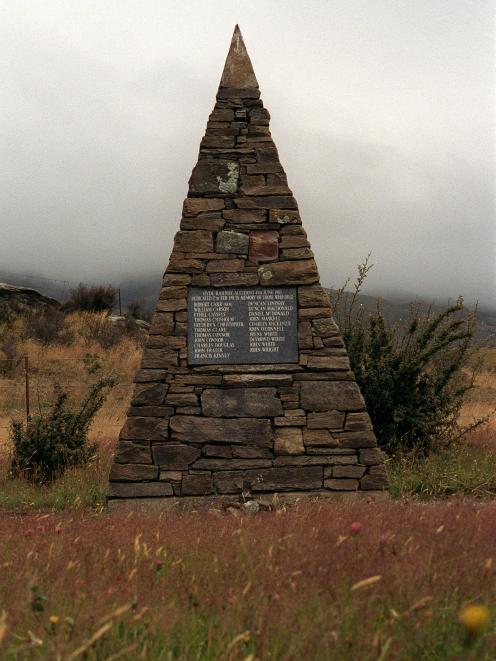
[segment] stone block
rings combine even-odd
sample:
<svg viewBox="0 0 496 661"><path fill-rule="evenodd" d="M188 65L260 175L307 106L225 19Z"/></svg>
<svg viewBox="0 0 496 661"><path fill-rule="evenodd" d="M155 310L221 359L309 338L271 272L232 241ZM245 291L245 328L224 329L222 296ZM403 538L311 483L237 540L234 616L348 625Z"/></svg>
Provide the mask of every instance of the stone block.
<svg viewBox="0 0 496 661"><path fill-rule="evenodd" d="M359 481L356 479L336 479L333 478L329 479L324 479L324 488L335 491L356 491L359 486Z"/></svg>
<svg viewBox="0 0 496 661"><path fill-rule="evenodd" d="M376 439L374 433L370 431L368 432L334 432L335 437L339 440L340 447L357 449L366 448L372 448L376 446Z"/></svg>
<svg viewBox="0 0 496 661"><path fill-rule="evenodd" d="M285 260L295 259L295 260L302 259L309 259L314 257L314 253L310 248L306 247L296 248L281 249L280 252L281 259Z"/></svg>
<svg viewBox="0 0 496 661"><path fill-rule="evenodd" d="M362 479L360 483L362 489L364 490L387 489L389 486L389 482L386 470L383 465L379 465L375 466L370 466L366 475Z"/></svg>
<svg viewBox="0 0 496 661"><path fill-rule="evenodd" d="M284 411L284 416L274 418L274 425L277 427L302 426L306 426L306 417L305 412L301 409L289 409Z"/></svg>
<svg viewBox="0 0 496 661"><path fill-rule="evenodd" d="M177 286L179 285L184 286L190 284L191 280L191 276L187 274L176 274L170 273L172 274L165 274L163 280L163 287L170 286Z"/></svg>
<svg viewBox="0 0 496 661"><path fill-rule="evenodd" d="M212 476L209 474L185 474L182 480L181 489L181 495L207 495L212 493Z"/></svg>
<svg viewBox="0 0 496 661"><path fill-rule="evenodd" d="M226 459L209 457L210 458L200 458L190 467L195 470L203 470L214 471L263 468L271 467L272 463L272 459L258 458L230 458Z"/></svg>
<svg viewBox="0 0 496 661"><path fill-rule="evenodd" d="M234 457L248 459L262 458L267 459L273 459L273 455L270 448L264 447L255 446L247 445L241 445L237 446L235 444L232 448L232 456Z"/></svg>
<svg viewBox="0 0 496 661"><path fill-rule="evenodd" d="M170 335L173 331L174 326L173 313L158 313L156 312L152 318L151 325L149 329L149 336L156 335Z"/></svg>
<svg viewBox="0 0 496 661"><path fill-rule="evenodd" d="M277 455L295 455L304 454L305 450L303 443L302 429L295 427L283 427L275 430L274 453Z"/></svg>
<svg viewBox="0 0 496 661"><path fill-rule="evenodd" d="M332 470L332 478L345 478L360 479L364 474L366 469L364 466L356 465L342 465L338 466L334 466Z"/></svg>
<svg viewBox="0 0 496 661"><path fill-rule="evenodd" d="M156 405L148 406L131 406L128 410L128 416L134 417L155 418L168 418L174 413L174 409L170 407L166 406L162 406Z"/></svg>
<svg viewBox="0 0 496 661"><path fill-rule="evenodd" d="M305 447L314 446L322 446L329 447L333 448L338 447L339 443L331 434L328 430L324 429L305 429L303 432L303 440Z"/></svg>
<svg viewBox="0 0 496 661"><path fill-rule="evenodd" d="M365 404L358 387L355 382L341 381L337 382L315 381L303 381L301 385L300 401L303 409L311 411L327 411L336 409L342 411L351 411L365 408Z"/></svg>
<svg viewBox="0 0 496 661"><path fill-rule="evenodd" d="M287 466L319 466L324 467L336 464L335 457L326 453L324 449L320 449L322 450L321 454L281 456L276 457L273 462L274 467Z"/></svg>
<svg viewBox="0 0 496 661"><path fill-rule="evenodd" d="M232 223L239 224L243 224L247 223L252 224L257 224L265 222L266 218L266 211L262 210L229 209L222 212L222 214L224 219Z"/></svg>
<svg viewBox="0 0 496 661"><path fill-rule="evenodd" d="M234 198L234 202L237 208L246 209L282 209L297 210L297 205L295 199L291 196L267 195L269 196L259 196Z"/></svg>
<svg viewBox="0 0 496 661"><path fill-rule="evenodd" d="M186 339L183 337L178 337L174 335L169 335L165 336L161 335L156 335L152 336L149 336L146 344L147 348L157 348L180 349L186 347Z"/></svg>
<svg viewBox="0 0 496 661"><path fill-rule="evenodd" d="M235 273L213 273L210 277L210 284L217 287L234 286L254 286L258 284L259 281L257 272L239 272Z"/></svg>
<svg viewBox="0 0 496 661"><path fill-rule="evenodd" d="M240 444L247 443L261 446L272 447L273 435L269 419L241 418L234 419L176 415L171 418L170 423L173 438L177 440L201 443L212 442L222 442L232 444Z"/></svg>
<svg viewBox="0 0 496 661"><path fill-rule="evenodd" d="M208 444L203 447L203 453L208 457L226 458L227 460L233 456L232 448L230 446L214 445Z"/></svg>
<svg viewBox="0 0 496 661"><path fill-rule="evenodd" d="M175 250L176 249L183 252L213 252L213 234L209 230L200 230L180 231L176 233L174 241Z"/></svg>
<svg viewBox="0 0 496 661"><path fill-rule="evenodd" d="M303 489L317 489L321 488L323 481L323 468L320 466L309 466L299 467L283 466L255 471L248 471L245 475L246 479L253 482L251 488L253 492L270 491L281 491Z"/></svg>
<svg viewBox="0 0 496 661"><path fill-rule="evenodd" d="M230 122L234 120L234 112L232 109L224 108L215 108L212 112L209 117L209 121Z"/></svg>
<svg viewBox="0 0 496 661"><path fill-rule="evenodd" d="M166 482L135 482L119 483L115 482L111 484L110 482L108 496L115 498L132 498L155 497L173 496L173 491L171 485Z"/></svg>
<svg viewBox="0 0 496 661"><path fill-rule="evenodd" d="M311 323L308 321L303 321L298 323L298 345L300 349L304 349L313 348L313 339Z"/></svg>
<svg viewBox="0 0 496 661"><path fill-rule="evenodd" d="M309 413L307 417L308 425L307 423L308 429L328 429L339 430L343 429L345 417L345 414L338 411L325 411L323 412L317 412Z"/></svg>
<svg viewBox="0 0 496 661"><path fill-rule="evenodd" d="M247 87L240 88L224 87L219 87L217 94L217 99L228 99L232 98L249 99L256 99L260 98L260 90L256 87L249 88Z"/></svg>
<svg viewBox="0 0 496 661"><path fill-rule="evenodd" d="M323 338L325 337L334 335L338 332L338 328L335 322L332 318L325 318L321 319L317 319L312 322L312 325L317 335Z"/></svg>
<svg viewBox="0 0 496 661"><path fill-rule="evenodd" d="M238 272L244 270L245 260L241 259L223 259L221 260L212 260L208 261L206 267L206 271L209 273L223 272L227 273Z"/></svg>
<svg viewBox="0 0 496 661"><path fill-rule="evenodd" d="M239 164L235 161L216 159L203 159L198 161L193 170L189 183L189 192L193 194L235 194L238 188ZM233 143L229 137L229 142L234 146L234 141Z"/></svg>
<svg viewBox="0 0 496 661"><path fill-rule="evenodd" d="M314 370L350 370L350 365L349 360L347 356L319 356L309 355L307 361L307 368Z"/></svg>
<svg viewBox="0 0 496 661"><path fill-rule="evenodd" d="M261 418L282 415L283 409L280 401L277 397L276 388L243 388L221 389L209 388L204 391L201 397L202 408L204 416L217 417L250 417Z"/></svg>
<svg viewBox="0 0 496 661"><path fill-rule="evenodd" d="M322 307L329 308L330 302L327 292L320 286L304 286L298 288L298 303L300 308L305 308Z"/></svg>
<svg viewBox="0 0 496 661"><path fill-rule="evenodd" d="M200 146L200 151L216 149L226 149L231 148L235 146L235 136L213 135L204 135L201 141ZM224 154L228 157L228 152Z"/></svg>
<svg viewBox="0 0 496 661"><path fill-rule="evenodd" d="M199 214L198 216L183 218L181 219L180 228L182 230L208 230L212 232L217 232L223 229L225 221L222 217L220 212L210 212L212 213Z"/></svg>
<svg viewBox="0 0 496 661"><path fill-rule="evenodd" d="M147 464L129 463L131 464L117 463L113 463L110 471L109 482L128 482L144 480L156 480L158 477L158 467L153 465Z"/></svg>
<svg viewBox="0 0 496 661"><path fill-rule="evenodd" d="M251 231L249 237L249 259L253 262L261 262L272 261L278 258L278 242L279 236L277 231Z"/></svg>
<svg viewBox="0 0 496 661"><path fill-rule="evenodd" d="M309 248L310 244L308 240L304 234L300 234L296 235L283 235L281 238L279 247L282 249L292 249Z"/></svg>
<svg viewBox="0 0 496 661"><path fill-rule="evenodd" d="M157 349L145 348L143 353L141 365L142 369L162 368L165 366L176 366L178 363L178 351L165 348Z"/></svg>
<svg viewBox="0 0 496 661"><path fill-rule="evenodd" d="M298 210L280 209L270 209L269 214L269 222L273 223L277 223L281 225L297 224L301 224L301 220Z"/></svg>
<svg viewBox="0 0 496 661"><path fill-rule="evenodd" d="M216 211L221 210L225 208L225 203L224 199L214 198L185 198L183 206L183 216L195 216L201 213Z"/></svg>
<svg viewBox="0 0 496 661"><path fill-rule="evenodd" d="M198 259L192 259L181 257L182 256L173 255L170 260L167 268L166 273L189 273L193 274L202 272L205 268L204 262Z"/></svg>
<svg viewBox="0 0 496 661"><path fill-rule="evenodd" d="M201 451L194 447L184 444L154 444L152 447L152 452L154 463L160 465L162 470L187 470L190 464L200 457Z"/></svg>
<svg viewBox="0 0 496 661"><path fill-rule="evenodd" d="M311 284L317 282L319 278L315 261L312 259L309 260L287 261L270 263L259 267L260 283L265 286L284 285L296 285Z"/></svg>
<svg viewBox="0 0 496 661"><path fill-rule="evenodd" d="M247 164L246 167L247 174L257 174L261 173L265 174L270 173L279 173L284 171L281 165L277 160L273 162L263 162L251 164Z"/></svg>
<svg viewBox="0 0 496 661"><path fill-rule="evenodd" d="M346 420L345 431L371 431L372 427L369 416L367 412L363 412L359 413L347 413Z"/></svg>
<svg viewBox="0 0 496 661"><path fill-rule="evenodd" d="M140 443L131 441L126 441L122 440L118 442L117 449L115 454L114 461L118 463L129 464L135 463L142 464L151 464L152 460L150 444L149 442L144 442Z"/></svg>
<svg viewBox="0 0 496 661"><path fill-rule="evenodd" d="M226 385L243 385L244 387L255 386L288 386L292 384L292 377L288 374L246 374L227 374L223 376L223 383Z"/></svg>
<svg viewBox="0 0 496 661"><path fill-rule="evenodd" d="M182 479L183 473L180 471L169 471L165 470L159 472L159 481L180 482Z"/></svg>
<svg viewBox="0 0 496 661"><path fill-rule="evenodd" d="M150 405L162 405L169 386L163 383L156 383L152 385L141 384L135 385L134 394L131 403L132 406Z"/></svg>
<svg viewBox="0 0 496 661"><path fill-rule="evenodd" d="M156 305L157 312L174 312L187 309L187 303L186 299L171 299L169 300L159 300Z"/></svg>
<svg viewBox="0 0 496 661"><path fill-rule="evenodd" d="M249 245L249 238L247 234L227 230L223 230L217 234L216 243L216 251L222 253L247 254Z"/></svg>
<svg viewBox="0 0 496 661"><path fill-rule="evenodd" d="M134 383L149 383L156 382L160 381L166 377L168 372L163 369L139 369L136 373L134 379Z"/></svg>
<svg viewBox="0 0 496 661"><path fill-rule="evenodd" d="M127 419L120 433L120 439L125 440L138 440L159 441L167 439L168 435L168 423L167 419L143 417L132 417Z"/></svg>
<svg viewBox="0 0 496 661"><path fill-rule="evenodd" d="M186 285L173 285L169 286L163 286L159 296L159 300L178 299L185 299L187 296L187 289L188 289Z"/></svg>
<svg viewBox="0 0 496 661"><path fill-rule="evenodd" d="M169 393L166 398L166 403L171 406L198 406L198 398L196 394L192 393Z"/></svg>
<svg viewBox="0 0 496 661"><path fill-rule="evenodd" d="M375 448L360 449L359 456L360 463L368 466L369 465L381 464L385 461L386 457L385 453L377 447Z"/></svg>

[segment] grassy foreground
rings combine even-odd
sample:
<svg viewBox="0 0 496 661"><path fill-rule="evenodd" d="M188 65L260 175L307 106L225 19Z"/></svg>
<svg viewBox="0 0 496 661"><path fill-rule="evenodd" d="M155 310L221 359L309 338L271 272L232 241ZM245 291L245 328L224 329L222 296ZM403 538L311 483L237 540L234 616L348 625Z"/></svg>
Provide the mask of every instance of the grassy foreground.
<svg viewBox="0 0 496 661"><path fill-rule="evenodd" d="M494 621L470 642L457 617L462 606L473 601L483 604L495 603L496 591L494 558L496 530L496 504L406 504L391 503L338 506L300 505L290 510L239 517L214 512L204 513L118 516L81 514L2 515L0 526L0 611L5 610L0 631L5 659L333 659L494 659L496 640Z"/></svg>

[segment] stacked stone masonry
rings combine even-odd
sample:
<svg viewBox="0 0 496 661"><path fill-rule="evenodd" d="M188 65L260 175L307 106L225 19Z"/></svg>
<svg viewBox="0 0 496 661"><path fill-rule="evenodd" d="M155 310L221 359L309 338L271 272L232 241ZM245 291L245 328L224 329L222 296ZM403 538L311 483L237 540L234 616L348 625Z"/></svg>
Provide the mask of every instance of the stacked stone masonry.
<svg viewBox="0 0 496 661"><path fill-rule="evenodd" d="M240 34L236 29L216 99L189 183L189 189L144 352L126 422L122 430L110 476L109 498L163 498L191 496L239 495L244 489L254 494L294 492L318 493L385 490L388 486L383 455L377 445L364 402L354 378L339 330L332 318L328 296L320 284L316 263L269 129L270 116L261 101L257 82ZM188 287L292 286L297 288L299 362L290 364L188 365L187 329Z"/></svg>

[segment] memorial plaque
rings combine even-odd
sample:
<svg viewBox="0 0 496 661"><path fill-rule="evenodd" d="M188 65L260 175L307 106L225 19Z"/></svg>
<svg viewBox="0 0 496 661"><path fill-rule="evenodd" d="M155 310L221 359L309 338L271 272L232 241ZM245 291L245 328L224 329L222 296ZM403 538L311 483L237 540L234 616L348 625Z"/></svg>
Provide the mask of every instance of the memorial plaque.
<svg viewBox="0 0 496 661"><path fill-rule="evenodd" d="M188 364L298 363L297 322L297 296L295 287L279 287L275 288L263 287L241 288L198 288L190 287L188 295Z"/></svg>

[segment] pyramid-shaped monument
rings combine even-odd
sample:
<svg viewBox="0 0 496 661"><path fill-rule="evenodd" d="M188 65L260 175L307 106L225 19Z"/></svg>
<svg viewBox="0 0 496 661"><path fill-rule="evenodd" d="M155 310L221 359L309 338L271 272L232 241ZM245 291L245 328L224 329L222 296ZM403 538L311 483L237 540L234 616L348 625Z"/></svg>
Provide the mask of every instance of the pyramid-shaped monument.
<svg viewBox="0 0 496 661"><path fill-rule="evenodd" d="M182 217L135 383L135 390L110 473L109 503L110 507L167 506L179 502L199 503L279 494L286 498L343 494L370 495L388 489L383 456L377 445L363 398L356 383L340 333L331 316L328 296L321 286L316 263L269 129L270 114L263 106L257 81L239 29L236 25L217 95L183 206Z"/></svg>

